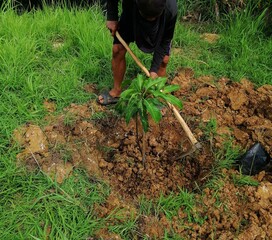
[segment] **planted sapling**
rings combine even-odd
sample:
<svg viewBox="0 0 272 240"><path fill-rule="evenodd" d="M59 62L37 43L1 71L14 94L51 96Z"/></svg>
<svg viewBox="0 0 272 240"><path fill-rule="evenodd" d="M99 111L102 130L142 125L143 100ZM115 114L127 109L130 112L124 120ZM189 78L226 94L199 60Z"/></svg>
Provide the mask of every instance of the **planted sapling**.
<svg viewBox="0 0 272 240"><path fill-rule="evenodd" d="M145 161L146 133L149 128L148 117L148 113L157 124L162 119L161 109L163 106L167 106L167 103L170 103L182 109L182 103L179 99L174 96L169 94L179 89L179 85L170 85L166 86L167 78L160 78L160 77L156 79L146 78L142 75L139 74L131 83L127 90L123 91L117 104L116 108L125 118L127 124L130 122L131 118L135 118L136 126L136 132L137 140L142 156L143 162ZM138 123L138 118L140 118L140 122L142 126L143 132L142 145L142 149L139 144Z"/></svg>

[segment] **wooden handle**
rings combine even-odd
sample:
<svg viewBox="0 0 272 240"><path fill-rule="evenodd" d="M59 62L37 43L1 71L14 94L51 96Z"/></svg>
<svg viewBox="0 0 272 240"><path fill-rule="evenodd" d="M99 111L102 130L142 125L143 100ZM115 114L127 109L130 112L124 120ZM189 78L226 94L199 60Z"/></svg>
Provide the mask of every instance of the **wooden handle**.
<svg viewBox="0 0 272 240"><path fill-rule="evenodd" d="M192 133L190 129L182 117L179 112L175 107L174 105L168 102L167 103L168 105L173 112L175 116L181 125L184 131L188 137L192 145L196 145L198 142L197 140ZM115 34L117 38L129 53L135 61L136 63L147 76L148 77L150 77L150 73L131 50L125 41L123 40L118 31L117 30Z"/></svg>
<svg viewBox="0 0 272 240"><path fill-rule="evenodd" d="M120 35L118 31L117 30L115 34L117 38L129 53L135 61L137 65L138 65L147 76L148 77L150 77L150 75L149 71L145 67L139 60L136 56L131 50L127 44Z"/></svg>
<svg viewBox="0 0 272 240"><path fill-rule="evenodd" d="M175 107L174 105L168 102L167 101L168 105L173 112L175 116L181 125L184 131L188 137L192 145L196 145L198 143L197 139L194 136L190 129L182 117L179 112Z"/></svg>

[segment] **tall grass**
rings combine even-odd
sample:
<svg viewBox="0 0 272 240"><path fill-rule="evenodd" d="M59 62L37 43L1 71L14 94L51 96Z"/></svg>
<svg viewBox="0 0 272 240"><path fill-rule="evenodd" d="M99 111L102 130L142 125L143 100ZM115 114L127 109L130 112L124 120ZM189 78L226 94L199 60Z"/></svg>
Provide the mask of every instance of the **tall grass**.
<svg viewBox="0 0 272 240"><path fill-rule="evenodd" d="M78 171L61 186L60 186L49 178L43 176L42 173L30 174L23 170L14 172L10 169L6 176L1 175L1 206L0 225L1 239L84 239L93 235L95 231L103 226L105 220L95 217L93 209L95 203L102 203L108 195L109 189L104 184L91 182L85 173Z"/></svg>
<svg viewBox="0 0 272 240"><path fill-rule="evenodd" d="M228 77L232 80L239 81L243 78L247 78L253 82L256 86L260 86L264 84L272 84L272 47L272 39L265 36L263 32L265 11L258 15L254 15L250 4L243 12L235 12L230 15L225 16L224 21L217 23L216 32L220 37L218 42L211 44L206 42L200 38L199 33L199 29L194 27L190 29L184 23L184 27L182 23L177 26L173 43L174 47L179 47L182 51L182 55L177 57L174 61L178 61L181 65L190 66L195 70L197 75L214 75L218 77ZM205 32L205 27L200 30Z"/></svg>
<svg viewBox="0 0 272 240"><path fill-rule="evenodd" d="M228 64L225 69L229 72L229 77L239 79L243 77L249 78L259 86L265 84L272 84L271 74L272 66L272 49L271 47L272 39L265 37L263 32L265 11L263 11L259 16L254 16L252 8L248 7L243 12L234 14L227 17L226 25L224 27L222 33L224 36L219 42L219 47L221 52L225 57Z"/></svg>
<svg viewBox="0 0 272 240"><path fill-rule="evenodd" d="M104 18L99 9L95 7L80 11L71 10L57 7L53 9L45 7L43 11L28 12L18 16L12 9L6 8L5 11L0 11L0 90L0 157L0 231L1 239L85 239L93 234L106 219L99 219L95 217L93 210L94 203L98 204L104 202L109 190L101 183L91 182L84 172L78 171L61 186L51 180L45 175L40 172L30 173L23 169L18 169L15 163L16 155L19 150L11 146L12 133L15 128L27 122L38 122L46 114L42 103L47 99L54 101L59 111L72 102L77 103L83 103L94 97L86 93L83 88L86 83L107 84L111 82L110 67L106 62L110 62L111 46L107 31L100 26L104 24Z"/></svg>
<svg viewBox="0 0 272 240"><path fill-rule="evenodd" d="M34 121L42 117L45 113L43 106L43 102L47 99L54 101L59 111L64 108L63 107L72 102L79 103L86 102L91 96L83 91L83 86L89 82L101 84L109 84L111 78L110 71L111 65L106 63L110 62L111 48L110 39L105 29L100 26L105 24L103 16L96 7L91 9L82 11L70 11L66 9L57 8L53 10L46 8L42 11L37 11L23 14L19 16L10 9L1 13L0 18L1 29L0 30L0 64L1 68L0 75L1 102L0 103L0 134L2 137L10 134L15 125L19 125L28 121Z"/></svg>

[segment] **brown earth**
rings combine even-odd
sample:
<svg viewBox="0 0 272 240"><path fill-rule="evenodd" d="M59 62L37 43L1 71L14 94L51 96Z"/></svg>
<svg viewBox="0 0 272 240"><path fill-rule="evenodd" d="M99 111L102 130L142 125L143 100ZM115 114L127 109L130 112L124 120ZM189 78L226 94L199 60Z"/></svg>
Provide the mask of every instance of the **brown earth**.
<svg viewBox="0 0 272 240"><path fill-rule="evenodd" d="M145 236L150 239L163 239L165 230L172 231L182 238L190 239L272 239L272 196L271 169L252 177L260 181L259 187L246 186L240 187L233 184L232 176L239 173L235 170L223 170L220 189L216 190L206 187L205 183L212 177L211 170L215 160L215 153L223 148L224 142L231 140L234 146L238 146L245 150L256 142L260 142L267 152L272 156L272 85L267 85L255 89L252 83L245 79L239 83L235 83L225 78L217 80L209 76L195 78L192 69L180 69L179 73L171 80L171 84L177 84L182 87L174 94L183 100L184 105L181 114L202 146L200 150L182 158L182 154L190 150L191 145L180 125L169 109L165 111L163 119L158 125L150 121L150 129L146 137L146 158L144 162L140 150L142 134L139 130L139 142L137 139L135 121L131 121L128 125L116 115L113 109L102 107L91 101L83 105L72 104L59 116L54 116L55 104L45 100L45 107L48 111L48 125L43 127L29 124L15 131L14 138L23 148L22 152L18 154L18 164L26 165L30 171L38 168L61 183L73 173L73 168L83 167L93 177L102 179L110 184L113 190L107 202L96 207L97 213L100 217L108 216L116 207L124 209L124 221L133 211L137 216L139 196L145 195L149 199L156 199L162 194L166 195L172 192L177 193L183 188L195 193L197 204L195 211L204 220L201 224L189 221L181 206L177 216L170 221L164 214L143 216L138 219L138 228L133 239L141 239ZM110 233L106 227L96 234L104 239L122 239L119 235ZM216 123L216 130L207 132L207 126L213 119ZM94 88L86 85L86 90L92 92Z"/></svg>

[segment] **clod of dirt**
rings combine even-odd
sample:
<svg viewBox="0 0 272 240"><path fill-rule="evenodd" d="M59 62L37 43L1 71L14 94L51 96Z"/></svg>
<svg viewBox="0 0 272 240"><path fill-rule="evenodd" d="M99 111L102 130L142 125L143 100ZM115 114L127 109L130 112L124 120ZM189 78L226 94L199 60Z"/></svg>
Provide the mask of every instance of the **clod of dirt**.
<svg viewBox="0 0 272 240"><path fill-rule="evenodd" d="M139 225L140 231L141 232L145 233L145 237L147 237L153 239L157 239L164 235L164 232L170 225L169 221L165 218L163 219L166 221L163 221L157 217L153 216L147 216L143 215L139 221Z"/></svg>
<svg viewBox="0 0 272 240"><path fill-rule="evenodd" d="M262 208L266 208L269 209L270 207L270 203L272 200L272 183L270 183L266 182L268 183L261 183L261 184L258 188L256 193L255 194L256 198L259 200L259 204L260 204ZM272 221L272 218L271 219Z"/></svg>
<svg viewBox="0 0 272 240"><path fill-rule="evenodd" d="M45 101L44 102L44 108L50 113L52 113L56 111L56 104L53 102L47 100Z"/></svg>
<svg viewBox="0 0 272 240"><path fill-rule="evenodd" d="M242 108L242 106L247 104L249 100L247 94L246 96L246 92L242 89L232 89L228 96L230 100L230 105L233 110L238 110Z"/></svg>
<svg viewBox="0 0 272 240"><path fill-rule="evenodd" d="M110 232L105 228L100 229L96 234L96 237L94 238L89 238L86 240L97 240L102 239L117 240L122 240L121 236L117 234Z"/></svg>
<svg viewBox="0 0 272 240"><path fill-rule="evenodd" d="M53 50L57 50L63 47L65 43L63 39L59 38L60 39L57 39L52 42L52 46Z"/></svg>
<svg viewBox="0 0 272 240"><path fill-rule="evenodd" d="M220 37L218 34L208 33L203 33L201 36L202 39L212 44L212 43L216 43Z"/></svg>
<svg viewBox="0 0 272 240"><path fill-rule="evenodd" d="M26 155L36 153L43 154L47 152L48 152L48 142L43 132L39 126L33 125L30 124L14 131L14 135L13 136L15 141L21 145L24 149L19 155L18 158L20 158Z"/></svg>
<svg viewBox="0 0 272 240"><path fill-rule="evenodd" d="M256 142L260 142L269 153L271 157L272 153L272 133L271 129L272 123L271 117L272 99L272 86L268 85L255 89L253 84L246 79L242 79L240 83L232 83L229 79L223 78L219 79L216 84L204 83L193 78L187 79L185 86L186 90L182 89L184 83L180 83L181 88L179 91L175 92L175 96L185 98L184 105L182 112L185 116L195 116L196 118L195 123L207 122L212 118L216 119L217 127L217 132L220 136L215 136L215 145L220 147L225 139L220 137L223 132L234 137L234 144L238 145L245 149L249 148L251 146ZM184 79L184 69L180 74L175 77L172 82L178 84L180 79ZM188 125L193 126L193 122L190 121ZM194 130L198 132L200 130Z"/></svg>

